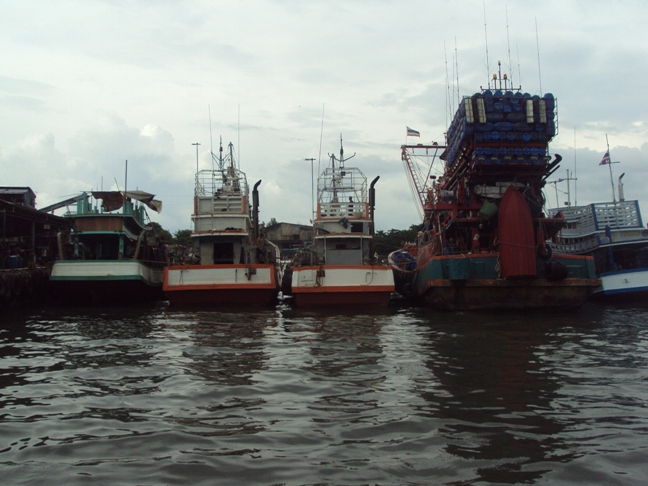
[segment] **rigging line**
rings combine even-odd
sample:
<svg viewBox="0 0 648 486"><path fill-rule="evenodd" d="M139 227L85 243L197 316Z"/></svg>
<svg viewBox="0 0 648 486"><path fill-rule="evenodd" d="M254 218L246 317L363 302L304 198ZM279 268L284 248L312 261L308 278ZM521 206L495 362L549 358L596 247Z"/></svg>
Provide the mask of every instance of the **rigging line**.
<svg viewBox="0 0 648 486"><path fill-rule="evenodd" d="M455 35L455 62L456 70L455 68L456 80L456 86L457 102L457 106L459 105L460 101L460 91L459 78L458 63L458 59L457 40Z"/></svg>
<svg viewBox="0 0 648 486"><path fill-rule="evenodd" d="M575 206L577 206L577 161L576 140L576 128L574 125L574 178L575 176L574 182L575 202Z"/></svg>
<svg viewBox="0 0 648 486"><path fill-rule="evenodd" d="M610 180L612 189L613 199L613 203L616 204L616 199L614 183L612 169L612 161L611 156L608 162L608 163L610 175ZM606 134L606 138L607 152L608 156L610 156L610 151L608 137L607 132Z"/></svg>
<svg viewBox="0 0 648 486"><path fill-rule="evenodd" d="M522 83L521 70L520 61L519 50L519 46L516 42L517 65L518 69L518 76L519 81L518 83L520 87Z"/></svg>
<svg viewBox="0 0 648 486"><path fill-rule="evenodd" d="M536 38L537 50L538 66L539 86L540 90L539 94L542 95L543 91L542 91L541 70L540 60L539 43L539 39L537 21L537 17L535 18Z"/></svg>
<svg viewBox="0 0 648 486"><path fill-rule="evenodd" d="M486 61L487 79L489 79L490 71L490 65L489 58L488 45L487 28L486 17L486 13L485 0L483 0L483 7L484 23L485 37L486 57Z"/></svg>
<svg viewBox="0 0 648 486"><path fill-rule="evenodd" d="M212 166L212 174L214 170L214 161L213 146L212 127L211 114L210 105L208 105L209 128L210 136L210 150Z"/></svg>
<svg viewBox="0 0 648 486"><path fill-rule="evenodd" d="M449 118L452 113L450 105L451 103L450 88L449 84L450 86L448 71L447 50L445 40L444 41L444 56L445 60L446 88L446 101L445 126L447 127L449 124Z"/></svg>
<svg viewBox="0 0 648 486"><path fill-rule="evenodd" d="M322 115L321 123L320 140L319 150L318 161L318 179L320 174L321 166L321 155L322 147L323 131L324 115L325 105L323 102Z"/></svg>
<svg viewBox="0 0 648 486"><path fill-rule="evenodd" d="M507 43L507 47L508 51L509 63L508 70L511 75L513 71L513 67L511 58L510 39L509 31L508 12L508 7L506 4L506 10L505 8L506 16L506 21ZM512 79L511 78L511 88L513 85Z"/></svg>

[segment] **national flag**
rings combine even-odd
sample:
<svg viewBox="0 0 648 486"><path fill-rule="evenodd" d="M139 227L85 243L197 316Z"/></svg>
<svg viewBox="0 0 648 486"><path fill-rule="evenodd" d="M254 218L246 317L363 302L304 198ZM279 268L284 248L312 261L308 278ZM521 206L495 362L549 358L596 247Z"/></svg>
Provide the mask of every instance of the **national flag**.
<svg viewBox="0 0 648 486"><path fill-rule="evenodd" d="M418 137L420 137L420 133L419 132L408 127L406 127L407 131L407 136Z"/></svg>
<svg viewBox="0 0 648 486"><path fill-rule="evenodd" d="M608 149L604 155L599 165L606 165L611 163L609 151Z"/></svg>

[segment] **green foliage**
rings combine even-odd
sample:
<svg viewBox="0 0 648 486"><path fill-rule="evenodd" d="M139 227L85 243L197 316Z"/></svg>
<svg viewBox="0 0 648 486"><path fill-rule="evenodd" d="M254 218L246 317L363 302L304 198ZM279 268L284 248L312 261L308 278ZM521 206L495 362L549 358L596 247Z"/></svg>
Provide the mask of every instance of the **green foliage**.
<svg viewBox="0 0 648 486"><path fill-rule="evenodd" d="M185 230L179 230L174 233L174 238L173 242L176 244L184 245L186 246L191 244L191 237L190 237L192 230L188 229L183 229Z"/></svg>
<svg viewBox="0 0 648 486"><path fill-rule="evenodd" d="M173 235L167 230L162 227L159 223L155 222L151 222L147 225L152 228L151 233L155 239L160 238L167 244L178 244L187 246L191 244L191 237L190 237L192 230L190 229L178 230Z"/></svg>
<svg viewBox="0 0 648 486"><path fill-rule="evenodd" d="M148 226L152 227L152 233L155 238L161 238L167 243L172 241L172 236L170 232L161 227L160 223L154 222L149 222Z"/></svg>
<svg viewBox="0 0 648 486"><path fill-rule="evenodd" d="M409 229L403 230L392 229L386 232L382 231L377 231L374 236L374 240L376 251L381 255L386 255L402 247L402 242L407 242L412 243L416 242L417 235L421 228L421 224L413 224Z"/></svg>

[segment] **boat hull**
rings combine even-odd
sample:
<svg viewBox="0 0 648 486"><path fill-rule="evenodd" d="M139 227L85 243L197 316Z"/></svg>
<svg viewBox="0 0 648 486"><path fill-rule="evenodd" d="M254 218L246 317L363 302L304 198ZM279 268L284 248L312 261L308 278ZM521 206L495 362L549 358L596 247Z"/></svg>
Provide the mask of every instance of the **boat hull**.
<svg viewBox="0 0 648 486"><path fill-rule="evenodd" d="M320 267L299 267L292 270L292 285L291 289L294 305L298 307L345 306L365 306L369 305L384 307L389 305L394 288L394 280L393 273L390 267L380 266L325 265Z"/></svg>
<svg viewBox="0 0 648 486"><path fill-rule="evenodd" d="M499 254L486 254L433 257L420 267L415 282L416 298L424 305L435 308L449 310L502 309L567 309L580 307L591 295L600 282L595 276L595 270L592 258L568 256L554 257L553 262L559 262L566 273L565 278L552 278L550 272L553 267L544 261L538 261L539 275L535 277L501 278L498 274Z"/></svg>
<svg viewBox="0 0 648 486"><path fill-rule="evenodd" d="M441 280L432 282L432 286L420 297L421 302L427 306L445 310L522 309L542 309L546 310L573 309L579 307L589 298L592 293L596 280L582 279L569 279L559 282L552 282L545 279L534 279L529 281L519 280L494 280L457 281Z"/></svg>
<svg viewBox="0 0 648 486"><path fill-rule="evenodd" d="M613 272L609 272L601 275L601 286L594 291L593 296L594 299L608 300L636 300L648 296L648 268L638 268L636 269L622 270Z"/></svg>
<svg viewBox="0 0 648 486"><path fill-rule="evenodd" d="M64 260L55 262L49 280L55 299L66 302L93 303L134 303L159 299L162 295L162 286L163 270L162 266L154 267L135 260L104 260L90 261Z"/></svg>
<svg viewBox="0 0 648 486"><path fill-rule="evenodd" d="M248 265L186 265L172 266L165 268L163 290L171 305L186 305L190 304L199 305L270 305L275 302L279 291L276 266L269 264Z"/></svg>

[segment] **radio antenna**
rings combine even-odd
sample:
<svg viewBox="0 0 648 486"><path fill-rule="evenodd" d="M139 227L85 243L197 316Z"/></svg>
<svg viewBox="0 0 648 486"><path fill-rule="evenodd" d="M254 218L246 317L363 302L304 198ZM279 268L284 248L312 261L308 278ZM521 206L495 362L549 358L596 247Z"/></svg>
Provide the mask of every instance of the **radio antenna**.
<svg viewBox="0 0 648 486"><path fill-rule="evenodd" d="M508 12L508 8L506 5L506 24L507 40L507 44L509 63L508 69L509 71L509 76L510 78L513 71L513 66L511 58L510 39L509 31ZM513 84L512 79L510 79L511 81L511 87Z"/></svg>
<svg viewBox="0 0 648 486"><path fill-rule="evenodd" d="M455 64L456 84L457 106L459 105L460 101L460 88L459 82L458 61L458 57L457 40L455 35Z"/></svg>
<svg viewBox="0 0 648 486"><path fill-rule="evenodd" d="M540 63L539 42L538 29L537 22L537 18L535 18L536 38L537 49L538 67L539 83L540 93L538 94L542 95L543 91L542 92L541 71Z"/></svg>
<svg viewBox="0 0 648 486"><path fill-rule="evenodd" d="M208 105L208 113L209 121L210 141L210 151L213 155L213 147L212 128L211 113L210 109L210 105Z"/></svg>
<svg viewBox="0 0 648 486"><path fill-rule="evenodd" d="M324 114L325 104L323 104L322 113L321 126L320 139L320 143L318 159L318 176L319 178L320 170L321 158L322 144L323 130L324 118Z"/></svg>
<svg viewBox="0 0 648 486"><path fill-rule="evenodd" d="M485 36L486 54L486 61L487 79L490 79L490 64L489 60L488 41L487 32L486 13L485 0L483 0L484 23Z"/></svg>
<svg viewBox="0 0 648 486"><path fill-rule="evenodd" d="M444 39L444 55L445 59L446 81L446 121L445 126L448 126L449 121L449 117L451 116L453 110L451 106L452 102L452 97L450 93L450 85L448 69L447 52L446 43Z"/></svg>

